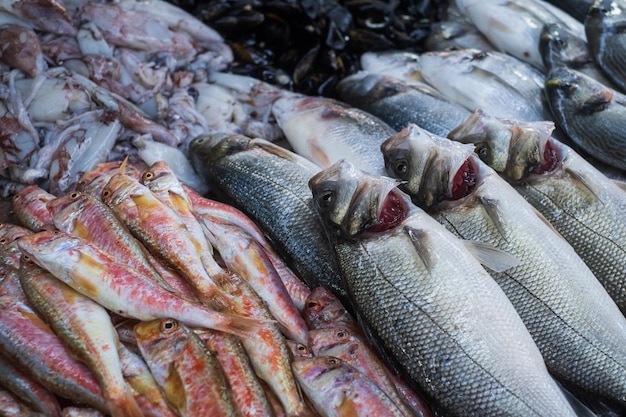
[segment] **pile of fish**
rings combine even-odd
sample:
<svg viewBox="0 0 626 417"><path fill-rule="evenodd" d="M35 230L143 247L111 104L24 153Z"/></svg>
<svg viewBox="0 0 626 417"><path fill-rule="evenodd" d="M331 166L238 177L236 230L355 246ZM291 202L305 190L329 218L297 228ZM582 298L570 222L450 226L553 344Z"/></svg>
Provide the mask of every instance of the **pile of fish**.
<svg viewBox="0 0 626 417"><path fill-rule="evenodd" d="M626 12L624 0L567 2L450 0L420 47L402 43L423 35L401 37L386 51L363 51L349 66L348 42L363 23L390 36L403 27L421 30L426 9L416 6L302 1L297 3L215 2L194 9L198 18L165 1L20 0L0 5L0 75L1 124L0 181L3 197L12 197L12 221L0 226L0 353L2 400L19 415L82 415L391 416L617 416L626 413L626 238L625 143L626 102L620 29ZM303 43L307 55L294 61L292 45L284 52L282 73L265 43L287 30L288 15L322 25L308 30L325 38L325 44ZM243 25L257 30L248 44L226 38ZM316 67L330 64L333 74L317 79ZM415 22L395 20L418 10ZM384 24L371 19L384 9ZM222 35L200 20L219 26ZM350 20L362 12L369 18Z"/></svg>

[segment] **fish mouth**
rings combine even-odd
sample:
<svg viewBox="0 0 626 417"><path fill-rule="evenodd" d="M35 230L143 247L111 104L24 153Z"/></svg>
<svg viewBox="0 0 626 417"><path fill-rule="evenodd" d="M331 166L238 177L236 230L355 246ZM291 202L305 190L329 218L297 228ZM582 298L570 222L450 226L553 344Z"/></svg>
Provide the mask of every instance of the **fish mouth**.
<svg viewBox="0 0 626 417"><path fill-rule="evenodd" d="M542 154L542 160L540 164L533 167L529 170L530 173L536 175L541 175L548 174L556 170L561 163L562 159L557 147L556 147L551 139L548 139L545 143L543 147Z"/></svg>
<svg viewBox="0 0 626 417"><path fill-rule="evenodd" d="M394 186L393 188L387 190L381 194L378 217L374 225L370 226L365 229L365 233L380 233L397 227L407 216L409 211L409 207L398 189Z"/></svg>
<svg viewBox="0 0 626 417"><path fill-rule="evenodd" d="M478 171L472 158L468 157L455 172L450 184L450 191L449 196L444 200L453 201L459 200L471 194L476 188L478 181Z"/></svg>

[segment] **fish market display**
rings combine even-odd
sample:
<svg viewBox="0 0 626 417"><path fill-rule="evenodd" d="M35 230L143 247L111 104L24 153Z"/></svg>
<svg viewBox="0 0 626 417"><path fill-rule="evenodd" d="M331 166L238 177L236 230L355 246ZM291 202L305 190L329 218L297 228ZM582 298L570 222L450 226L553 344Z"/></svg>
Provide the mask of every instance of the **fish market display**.
<svg viewBox="0 0 626 417"><path fill-rule="evenodd" d="M389 139L381 146L389 174L403 182L402 188L408 192L413 201L460 238L490 244L517 258L519 264L504 271L490 271L491 275L507 295L527 327L542 354L550 373L568 386L584 390L590 395L604 397L616 403L622 402L626 396L626 356L623 347L626 343L626 319L592 272L574 250L517 191L473 153L474 145L466 145L431 134L415 125L411 125Z"/></svg>
<svg viewBox="0 0 626 417"><path fill-rule="evenodd" d="M572 246L589 267L622 311L626 311L626 297L624 284L626 276L626 225L624 218L626 211L626 194L622 188L595 168L569 147L550 136L553 126L549 123L534 124L496 119L477 111L466 122L450 133L450 138L462 142L473 143L480 158L504 177L527 201L531 203Z"/></svg>
<svg viewBox="0 0 626 417"><path fill-rule="evenodd" d="M412 204L406 195L394 190L397 184L394 180L366 175L346 161L341 161L311 178L310 184L317 209L329 228L350 296L364 321L409 378L444 407L447 415L538 415L575 416L574 412L546 368L540 353L510 302L495 282L459 240L438 223ZM510 340L516 340L514 352L509 349ZM489 299L489 303L477 301Z"/></svg>

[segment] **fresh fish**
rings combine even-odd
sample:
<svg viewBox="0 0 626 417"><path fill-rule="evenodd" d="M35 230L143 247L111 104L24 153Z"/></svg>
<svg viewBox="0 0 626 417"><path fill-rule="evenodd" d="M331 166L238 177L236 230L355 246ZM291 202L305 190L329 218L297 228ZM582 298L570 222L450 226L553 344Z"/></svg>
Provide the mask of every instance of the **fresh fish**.
<svg viewBox="0 0 626 417"><path fill-rule="evenodd" d="M497 415L544 416L548 415L571 416L575 415L556 383L548 373L542 356L516 311L498 285L469 252L465 244L442 225L412 204L406 195L396 190L397 182L388 178L368 176L345 160L315 175L309 182L318 212L326 221L353 305L382 346L410 380L441 406L447 415L472 416ZM502 268L509 266L504 260L500 260Z"/></svg>
<svg viewBox="0 0 626 417"><path fill-rule="evenodd" d="M234 400L243 417L273 417L274 413L259 379L255 373L249 358L240 340L233 336L220 332L208 330L201 330L198 335L212 352L216 352L216 357L225 373L231 388Z"/></svg>
<svg viewBox="0 0 626 417"><path fill-rule="evenodd" d="M39 413L34 411L19 398L9 391L8 391L0 387L0 414L4 417L45 417L45 414Z"/></svg>
<svg viewBox="0 0 626 417"><path fill-rule="evenodd" d="M504 2L468 0L455 0L455 4L461 11L480 31L488 40L502 52L507 53L543 71L543 63L538 49L540 33L544 25L548 23L562 23L579 35L584 38L584 28L581 22L577 21L549 4L538 0L511 0Z"/></svg>
<svg viewBox="0 0 626 417"><path fill-rule="evenodd" d="M178 416L169 407L165 399L148 366L140 355L132 351L121 343L118 348L118 352L122 365L122 372L126 381L133 389L137 403L139 404L146 417L173 417Z"/></svg>
<svg viewBox="0 0 626 417"><path fill-rule="evenodd" d="M623 27L626 22L626 3L622 0L596 0L591 4L584 21L584 26L590 52L598 64L615 84L619 86L621 91L626 91L626 71L623 64L626 50L623 44L625 39Z"/></svg>
<svg viewBox="0 0 626 417"><path fill-rule="evenodd" d="M340 158L347 158L364 170L376 174L383 174L384 167L378 148L382 142L396 131L380 119L366 112L329 98L291 95L277 99L272 106L272 112L289 143L296 153L312 161L323 168L330 166Z"/></svg>
<svg viewBox="0 0 626 417"><path fill-rule="evenodd" d="M292 367L300 385L319 413L324 417L371 416L400 417L405 416L376 384L356 369L340 359L328 356L330 357L299 358L293 362Z"/></svg>
<svg viewBox="0 0 626 417"><path fill-rule="evenodd" d="M296 274L310 287L326 285L340 294L344 293L338 267L320 221L312 206L307 182L320 168L311 162L285 149L261 139L251 139L242 135L217 134L197 137L190 143L190 158L195 169L205 177L209 183L214 184L262 228ZM281 212L282 216L276 216L277 210Z"/></svg>
<svg viewBox="0 0 626 417"><path fill-rule="evenodd" d="M55 226L50 214L47 208L47 203L56 197L37 185L33 185L25 188L14 196L12 201L14 214L22 225L34 231L36 231Z"/></svg>
<svg viewBox="0 0 626 417"><path fill-rule="evenodd" d="M213 261L210 265L207 261L207 256L212 258L212 254L201 254L184 222L175 211L160 200L145 186L138 181L122 172L118 172L112 176L102 192L103 200L123 222L133 234L157 259L161 260L182 276L193 288L199 300L214 309L235 312L236 308L231 299L218 289L211 275L216 276L223 274L223 269ZM210 266L212 270L207 270L205 266Z"/></svg>
<svg viewBox="0 0 626 417"><path fill-rule="evenodd" d="M539 71L515 58L499 52L485 52L473 49L467 50L422 53L419 58L421 74L425 82L432 86L450 101L457 103L470 111L480 108L499 117L527 120L545 120L549 112L542 102L542 94L545 78Z"/></svg>
<svg viewBox="0 0 626 417"><path fill-rule="evenodd" d="M118 315L146 321L162 318L173 318L193 327L210 328L235 334L243 338L255 337L257 327L265 325L257 320L219 313L199 304L188 302L164 289L160 286L145 279L134 270L119 262L112 256L102 251L89 242L75 236L58 231L37 233L20 239L18 245L33 261L82 294L87 296Z"/></svg>
<svg viewBox="0 0 626 417"><path fill-rule="evenodd" d="M415 125L410 126L386 141L381 148L385 157L389 174L403 182L402 186L416 203L461 239L487 243L517 258L520 263L504 271L491 271L491 275L508 297L525 324L542 354L550 373L568 386L574 386L596 397L601 397L617 402L626 401L626 352L623 348L626 343L626 320L607 292L575 251L517 191L472 152L474 147L433 135Z"/></svg>
<svg viewBox="0 0 626 417"><path fill-rule="evenodd" d="M621 310L626 314L626 292L623 287L626 277L626 226L623 219L626 208L626 194L615 182L604 175L573 150L552 137L553 124L529 124L520 122L499 120L477 111L462 125L450 134L450 138L457 141L474 143L479 157L498 172L504 178L514 186L515 190L531 203L572 246L602 284Z"/></svg>
<svg viewBox="0 0 626 417"><path fill-rule="evenodd" d="M37 314L34 310L27 305L8 296L0 296L0 351L23 371L50 391L58 395L98 409L104 412L108 411L107 405L103 397L99 385L92 372L83 364L73 357L57 336Z"/></svg>
<svg viewBox="0 0 626 417"><path fill-rule="evenodd" d="M594 1L592 0L548 0L548 2L559 8L570 15L577 20L584 23L587 14L590 8Z"/></svg>
<svg viewBox="0 0 626 417"><path fill-rule="evenodd" d="M89 298L84 296L56 278L50 273L31 262L23 261L20 267L20 280L29 301L45 319L51 328L79 360L86 364L98 381L112 417L140 417L144 416L122 375L120 359L117 352L118 338L108 313L104 308Z"/></svg>
<svg viewBox="0 0 626 417"><path fill-rule="evenodd" d="M35 411L51 417L59 417L61 414L61 409L57 397L35 380L16 368L15 364L4 355L0 355L0 385L8 390L18 397L28 406Z"/></svg>
<svg viewBox="0 0 626 417"><path fill-rule="evenodd" d="M361 372L381 389L405 416L433 416L429 409L411 410L400 397L390 376L389 371L381 360L379 355L368 346L360 334L352 335L346 328L327 328L312 330L309 334L309 342L315 356L332 357L338 358Z"/></svg>
<svg viewBox="0 0 626 417"><path fill-rule="evenodd" d="M184 324L172 319L161 319L137 324L134 329L140 351L170 405L181 417L202 416L240 416L226 378L214 352L210 351L198 336Z"/></svg>
<svg viewBox="0 0 626 417"><path fill-rule="evenodd" d="M306 302L303 312L303 316L310 329L336 328L339 327L347 329L354 334L361 334L365 337L356 320L343 304L333 293L328 287L320 286L313 289Z"/></svg>
<svg viewBox="0 0 626 417"><path fill-rule="evenodd" d="M576 145L580 146L583 150L599 160L622 170L626 170L626 146L622 132L626 126L626 96L575 70L562 67L551 70L546 79L545 86L546 95L556 123Z"/></svg>
<svg viewBox="0 0 626 417"><path fill-rule="evenodd" d="M1 264L17 269L19 268L20 264L21 253L16 243L19 238L33 233L31 230L21 226L10 223L0 223L0 246L2 249L0 257Z"/></svg>
<svg viewBox="0 0 626 417"><path fill-rule="evenodd" d="M340 99L380 118L398 131L406 127L408 123L414 123L431 132L440 135L445 135L468 117L470 112L458 104L450 102L429 85L415 81L411 83L380 73L361 72L345 78L338 83L336 88Z"/></svg>
<svg viewBox="0 0 626 417"><path fill-rule="evenodd" d="M288 339L287 343L291 352L293 360L297 360L299 358L308 358L314 356L312 351L304 344L293 341Z"/></svg>
<svg viewBox="0 0 626 417"><path fill-rule="evenodd" d="M545 67L548 72L559 65L563 65L567 67L581 72L600 82L610 88L617 88L615 84L608 78L590 53L589 48L585 40L576 36L564 26L557 23L545 24L541 33L539 47L540 51Z"/></svg>
<svg viewBox="0 0 626 417"><path fill-rule="evenodd" d="M119 172L123 161L110 161L108 162L96 164L94 168L84 173L80 178L76 186L76 191L86 192L91 193L101 200L101 195L102 191L113 175ZM124 173L138 180L139 180L144 169L148 168L136 163L132 163L127 161L124 166Z"/></svg>
<svg viewBox="0 0 626 417"><path fill-rule="evenodd" d="M255 223L241 211L231 205L223 203L203 197L189 187L183 186L192 202L194 212L201 220L207 216L213 219L226 223L238 229L239 233L243 233L253 239L262 246L264 252L271 262L275 270L279 275L286 290L299 311L301 311L305 301L310 291L301 279L297 277L285 263L265 237L263 233Z"/></svg>

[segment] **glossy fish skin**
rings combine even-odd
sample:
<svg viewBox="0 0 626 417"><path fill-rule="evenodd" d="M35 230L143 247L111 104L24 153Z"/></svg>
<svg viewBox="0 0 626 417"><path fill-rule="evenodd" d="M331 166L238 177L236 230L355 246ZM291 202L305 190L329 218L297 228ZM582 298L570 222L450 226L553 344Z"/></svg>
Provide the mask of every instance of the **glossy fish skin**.
<svg viewBox="0 0 626 417"><path fill-rule="evenodd" d="M340 158L350 159L362 169L381 176L384 172L381 156L377 150L383 140L397 132L380 119L366 112L336 100L323 97L313 97L297 95L291 95L277 99L272 106L272 112L289 143L296 153L310 160L323 168L330 166Z"/></svg>
<svg viewBox="0 0 626 417"><path fill-rule="evenodd" d="M575 415L557 385L547 371L541 354L514 308L497 284L460 241L436 221L411 204L407 196L392 189L397 183L388 178L367 176L345 161L311 178L310 185L318 210L334 233L335 248L353 304L366 324L408 378L441 406L446 415L473 416L496 415L518 416ZM387 221L389 211L403 214L394 221ZM370 205L382 205L386 214L382 217ZM489 298L489 303L480 302Z"/></svg>
<svg viewBox="0 0 626 417"><path fill-rule="evenodd" d="M12 201L13 209L15 215L22 225L33 231L36 231L51 227L54 225L50 214L47 209L46 204L56 197L49 193L42 188L36 185L32 185L25 188L14 196Z"/></svg>
<svg viewBox="0 0 626 417"><path fill-rule="evenodd" d="M59 417L61 414L61 409L57 397L39 383L15 367L15 364L10 361L6 356L0 354L0 385L13 393L32 409L45 415L53 417Z"/></svg>
<svg viewBox="0 0 626 417"><path fill-rule="evenodd" d="M577 20L584 23L585 19L590 7L593 3L593 0L548 0L548 2L561 9L573 17Z"/></svg>
<svg viewBox="0 0 626 417"><path fill-rule="evenodd" d="M584 23L589 49L598 64L615 84L619 86L621 91L626 91L626 71L624 64L626 35L624 29L626 22L626 3L621 0L595 0L588 11Z"/></svg>
<svg viewBox="0 0 626 417"><path fill-rule="evenodd" d="M581 72L600 82L610 88L617 88L615 84L608 78L596 62L590 52L586 40L578 37L564 26L556 23L551 23L544 26L541 33L539 48L547 72L561 64L567 67Z"/></svg>
<svg viewBox="0 0 626 417"><path fill-rule="evenodd" d="M550 136L553 126L547 128L518 122L498 120L478 111L450 137L455 140L475 143L485 161L501 160L500 168L495 170L514 186L515 190L540 212L550 223L572 246L602 284L622 312L626 313L626 292L623 285L626 280L626 226L623 221L626 210L626 192L569 147ZM500 153L498 149L506 149L506 154Z"/></svg>
<svg viewBox="0 0 626 417"><path fill-rule="evenodd" d="M264 324L256 320L220 313L199 304L189 302L171 293L160 286L145 279L129 268L89 242L75 236L58 231L43 232L21 238L18 244L21 250L40 266L48 270L56 277L87 297L91 298L109 310L123 316L147 321L159 318L174 318L190 326L211 328L235 334L243 338L256 337L256 329Z"/></svg>
<svg viewBox="0 0 626 417"><path fill-rule="evenodd" d="M407 180L405 187L415 202L461 239L487 243L518 258L519 264L502 272L490 271L491 275L503 290L524 322L543 356L552 375L569 386L574 386L594 396L600 396L618 402L626 400L626 353L623 348L626 343L626 319L590 270L571 247L522 196L493 170L472 153L473 147L432 135L413 124L397 135L388 139L382 148L388 162L389 174ZM460 174L472 177L473 185L469 190L458 194L453 190ZM439 176L455 180L442 183L428 181ZM424 194L444 197L424 200L419 197ZM401 157L392 156L403 150ZM421 188L430 188L427 194ZM408 172L408 178L400 172Z"/></svg>
<svg viewBox="0 0 626 417"><path fill-rule="evenodd" d="M112 176L102 192L103 200L124 223L135 237L141 241L144 245L156 258L161 260L182 276L194 289L199 300L214 309L235 312L235 307L232 301L218 289L205 267L200 254L184 222L175 211L162 202L145 186L133 178L122 173L118 173Z"/></svg>
<svg viewBox="0 0 626 417"><path fill-rule="evenodd" d="M108 406L109 412L113 417L144 417L143 413L136 402L130 389L125 383L117 350L118 342L117 333L106 310L94 301L84 296L33 263L22 259L20 270L20 281L30 302L46 320L53 330L78 359L87 365L97 379Z"/></svg>
<svg viewBox="0 0 626 417"><path fill-rule="evenodd" d="M183 324L171 319L162 319L139 323L135 327L135 333L140 351L170 405L181 417L204 416L240 416L223 371L213 352L209 351L206 346L193 331Z"/></svg>
<svg viewBox="0 0 626 417"><path fill-rule="evenodd" d="M14 362L22 370L53 393L107 412L107 406L97 381L89 369L73 357L59 339L43 320L28 306L7 296L0 296L0 351Z"/></svg>
<svg viewBox="0 0 626 417"><path fill-rule="evenodd" d="M197 331L198 335L211 351L215 352L232 390L234 400L243 417L274 417L274 412L259 379L254 371L249 358L240 340L233 336L225 333L209 330Z"/></svg>
<svg viewBox="0 0 626 417"><path fill-rule="evenodd" d="M577 71L562 67L553 69L548 75L545 84L546 95L556 123L574 143L592 156L610 165L623 170L626 169L626 144L622 133L626 127L626 96Z"/></svg>
<svg viewBox="0 0 626 417"><path fill-rule="evenodd" d="M313 403L318 412L324 417L371 416L400 417L404 415L376 384L357 370L340 359L332 357L316 357L312 358L301 358L294 361L292 367L300 385L304 392Z"/></svg>
<svg viewBox="0 0 626 417"><path fill-rule="evenodd" d="M195 169L205 177L209 183L215 184L265 232L293 270L309 287L327 285L339 294L343 293L339 269L321 223L312 206L307 182L320 168L304 158L261 139L252 139L239 135L218 134L197 137L190 144L190 158ZM281 216L276 216L277 202L280 206Z"/></svg>
<svg viewBox="0 0 626 417"><path fill-rule="evenodd" d="M340 99L352 105L360 108L380 118L386 122L394 129L398 131L404 128L409 123L414 123L427 130L439 135L446 135L451 130L467 118L470 112L456 103L451 102L444 98L434 89L426 84L408 83L400 79L382 74L362 72L345 78L339 82L336 88Z"/></svg>

